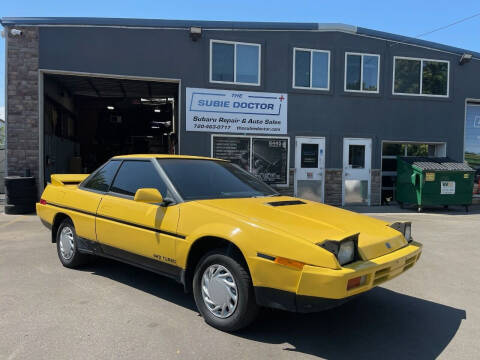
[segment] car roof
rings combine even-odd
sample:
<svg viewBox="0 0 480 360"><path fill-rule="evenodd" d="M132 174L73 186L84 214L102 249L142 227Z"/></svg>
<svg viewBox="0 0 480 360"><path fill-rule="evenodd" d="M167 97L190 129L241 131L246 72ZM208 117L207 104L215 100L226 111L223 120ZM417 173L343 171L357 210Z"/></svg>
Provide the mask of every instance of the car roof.
<svg viewBox="0 0 480 360"><path fill-rule="evenodd" d="M208 157L195 156L185 155L181 155L161 154L131 154L127 155L120 155L112 157L112 159L138 159L143 158L141 159L150 158L173 159L194 159L209 160L226 161L226 160Z"/></svg>

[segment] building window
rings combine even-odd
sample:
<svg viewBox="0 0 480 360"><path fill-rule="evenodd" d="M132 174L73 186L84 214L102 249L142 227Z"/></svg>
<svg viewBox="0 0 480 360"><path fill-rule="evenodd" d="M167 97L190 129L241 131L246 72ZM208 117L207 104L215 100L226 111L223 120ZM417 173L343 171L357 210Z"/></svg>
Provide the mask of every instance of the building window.
<svg viewBox="0 0 480 360"><path fill-rule="evenodd" d="M261 46L257 44L211 40L210 49L210 82L219 83L228 83L246 85L260 85L260 74Z"/></svg>
<svg viewBox="0 0 480 360"><path fill-rule="evenodd" d="M345 86L344 90L350 92L365 92L378 93L379 91L380 56L378 55L353 53L347 53L345 55Z"/></svg>
<svg viewBox="0 0 480 360"><path fill-rule="evenodd" d="M398 57L394 57L394 71L393 94L410 95L418 95L444 97L449 97L449 62L437 60L421 59Z"/></svg>
<svg viewBox="0 0 480 360"><path fill-rule="evenodd" d="M293 61L293 88L324 90L329 90L330 76L330 51L308 49L294 48Z"/></svg>

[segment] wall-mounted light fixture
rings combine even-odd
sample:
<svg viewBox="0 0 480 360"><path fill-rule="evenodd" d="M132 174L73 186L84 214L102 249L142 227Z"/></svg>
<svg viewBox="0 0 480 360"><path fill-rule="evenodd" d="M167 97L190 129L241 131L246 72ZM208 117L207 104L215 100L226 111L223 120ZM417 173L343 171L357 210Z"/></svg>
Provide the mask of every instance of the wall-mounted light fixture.
<svg viewBox="0 0 480 360"><path fill-rule="evenodd" d="M202 28L200 27L190 27L190 39L191 37L192 41L197 41L200 37L201 39L202 32Z"/></svg>
<svg viewBox="0 0 480 360"><path fill-rule="evenodd" d="M110 110L114 110L114 106L107 106L107 109Z"/></svg>
<svg viewBox="0 0 480 360"><path fill-rule="evenodd" d="M464 53L461 57L459 61L459 65L463 65L471 61L472 57L472 54Z"/></svg>
<svg viewBox="0 0 480 360"><path fill-rule="evenodd" d="M10 34L13 36L21 36L22 34L22 30L12 28L10 31Z"/></svg>

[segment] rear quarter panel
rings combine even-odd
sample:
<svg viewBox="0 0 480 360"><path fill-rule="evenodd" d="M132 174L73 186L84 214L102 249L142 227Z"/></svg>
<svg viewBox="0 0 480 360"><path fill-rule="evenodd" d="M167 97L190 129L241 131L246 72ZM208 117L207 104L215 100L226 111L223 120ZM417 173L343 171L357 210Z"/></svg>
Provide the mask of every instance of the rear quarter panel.
<svg viewBox="0 0 480 360"><path fill-rule="evenodd" d="M102 196L102 194L79 189L77 185L57 186L48 184L41 198L47 201L46 205L37 204L37 213L40 218L48 223L53 224L56 216L61 213L68 215L72 219L78 236L91 240L96 241L95 226L95 215Z"/></svg>

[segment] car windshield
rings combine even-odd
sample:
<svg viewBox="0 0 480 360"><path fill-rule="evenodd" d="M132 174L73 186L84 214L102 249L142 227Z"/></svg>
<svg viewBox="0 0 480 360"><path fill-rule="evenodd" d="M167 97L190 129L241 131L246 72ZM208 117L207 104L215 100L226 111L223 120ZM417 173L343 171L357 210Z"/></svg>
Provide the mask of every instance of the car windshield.
<svg viewBox="0 0 480 360"><path fill-rule="evenodd" d="M229 198L263 197L279 195L276 191L249 173L239 167L228 162L222 161L194 159L158 159L159 163L183 199L190 200Z"/></svg>

